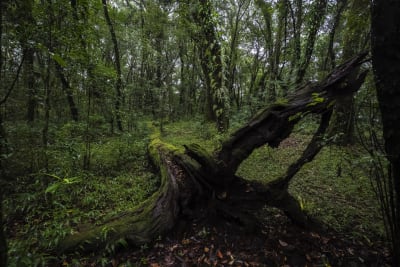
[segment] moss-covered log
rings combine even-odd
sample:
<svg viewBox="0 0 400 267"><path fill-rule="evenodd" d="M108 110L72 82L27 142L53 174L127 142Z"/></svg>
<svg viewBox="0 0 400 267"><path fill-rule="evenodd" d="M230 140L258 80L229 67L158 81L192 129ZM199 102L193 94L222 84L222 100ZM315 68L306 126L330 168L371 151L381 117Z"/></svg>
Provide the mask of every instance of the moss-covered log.
<svg viewBox="0 0 400 267"><path fill-rule="evenodd" d="M160 189L146 201L132 211L128 211L86 232L79 232L69 236L60 243L59 251L65 252L77 250L88 251L120 242L138 245L149 242L174 227L175 223L182 217L213 214L236 222L242 225L254 227L256 223L252 213L266 204L280 208L296 223L303 226L309 226L311 221L302 211L299 204L287 191L288 183L304 164L312 160L322 147L321 141L328 124L331 111L335 100L358 90L364 80L366 72L356 76L357 71L366 56L364 53L338 67L321 83L302 85L286 103L277 103L263 110L224 142L220 149L211 154L196 144L185 145L185 152L162 142L157 135L152 136L149 151L152 161L160 171L161 183ZM310 113L322 114L321 124L310 143L297 162L290 166L285 175L268 184L252 182L235 175L237 168L255 149L265 144L275 147L290 134L294 126L301 118Z"/></svg>
<svg viewBox="0 0 400 267"><path fill-rule="evenodd" d="M154 164L160 169L161 184L160 189L144 202L131 211L127 211L120 215L97 226L93 226L90 230L83 232L78 232L66 237L59 245L58 251L63 252L68 252L76 250L85 251L91 251L114 244L124 243L139 245L147 243L167 231L173 227L180 212L179 202L182 197L181 191L183 183L181 183L181 171L178 166L171 162L173 155L179 153L175 147L161 142L156 136L152 141L149 147L149 152Z"/></svg>

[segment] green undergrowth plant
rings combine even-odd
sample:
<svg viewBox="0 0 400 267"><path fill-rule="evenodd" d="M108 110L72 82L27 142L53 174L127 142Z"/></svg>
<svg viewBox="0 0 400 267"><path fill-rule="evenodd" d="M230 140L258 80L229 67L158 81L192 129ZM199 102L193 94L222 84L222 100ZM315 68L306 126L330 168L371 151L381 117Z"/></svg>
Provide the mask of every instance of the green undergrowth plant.
<svg viewBox="0 0 400 267"><path fill-rule="evenodd" d="M384 230L378 204L375 197L368 175L365 172L365 166L360 160L362 156L357 146L344 147L332 146L328 146L323 149L313 162L306 165L296 176L290 185L289 189L292 194L302 199L304 204L304 209L310 214L320 219L335 230L351 237L356 237L365 241L370 245L375 240L384 241Z"/></svg>
<svg viewBox="0 0 400 267"><path fill-rule="evenodd" d="M20 173L8 183L4 201L5 229L8 238L9 252L9 266L54 266L54 262L59 262L60 258L55 258L57 245L66 235L89 228L124 211L134 207L149 197L158 187L159 179L149 170L147 161L148 129L142 129L113 135L97 129L96 137L92 140L91 149L91 167L87 170L82 169L82 156L85 148L81 125L76 123L71 123L61 127L52 129L53 141L46 147L47 167L42 166L33 172L28 172L29 168L28 164L22 161L24 151L29 149L15 149L12 160L26 164L24 174ZM91 256L87 263L104 266L110 262L105 254L99 253L101 255ZM75 266L81 266L85 260L79 254L68 259L68 264L75 261ZM28 140L21 140L17 143L10 140L13 145L18 147ZM27 133L34 130L26 129Z"/></svg>

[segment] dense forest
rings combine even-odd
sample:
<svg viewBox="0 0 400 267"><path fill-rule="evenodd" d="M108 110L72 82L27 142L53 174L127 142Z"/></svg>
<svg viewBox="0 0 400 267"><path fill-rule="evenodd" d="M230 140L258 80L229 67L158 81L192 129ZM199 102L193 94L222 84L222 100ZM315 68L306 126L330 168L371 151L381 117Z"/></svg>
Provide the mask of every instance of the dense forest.
<svg viewBox="0 0 400 267"><path fill-rule="evenodd" d="M0 0L0 266L381 266L400 266L400 107L400 1L392 0L178 0Z"/></svg>

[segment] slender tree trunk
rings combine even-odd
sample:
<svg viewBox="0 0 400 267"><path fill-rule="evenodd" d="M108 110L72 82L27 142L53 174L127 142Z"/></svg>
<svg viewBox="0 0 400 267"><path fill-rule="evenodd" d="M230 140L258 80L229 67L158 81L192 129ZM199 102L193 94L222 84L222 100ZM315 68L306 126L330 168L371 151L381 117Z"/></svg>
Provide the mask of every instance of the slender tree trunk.
<svg viewBox="0 0 400 267"><path fill-rule="evenodd" d="M117 78L115 86L116 93L115 106L115 113L117 126L119 131L123 131L121 116L122 89L122 76L120 58L120 53L118 43L113 24L112 23L109 15L107 3L107 0L102 0L104 15L109 29L114 50L114 63L117 74Z"/></svg>
<svg viewBox="0 0 400 267"><path fill-rule="evenodd" d="M33 0L19 0L15 2L17 6L17 11L16 13L20 22L17 27L17 31L20 37L20 41L24 56L25 56L24 67L24 76L25 85L27 89L27 94L28 98L27 102L26 119L31 124L35 119L37 108L37 93L35 85L34 68L34 62L35 50L32 43L33 39L32 33L35 26L35 20L33 16Z"/></svg>
<svg viewBox="0 0 400 267"><path fill-rule="evenodd" d="M400 10L400 2L395 0L374 0L372 4L372 35L372 59L379 104L382 116L383 132L385 143L386 156L389 162L388 172L388 177L390 200L390 210L385 215L389 222L392 222L390 236L392 243L393 266L400 266L400 147L399 143L400 137L400 55L400 22L399 18Z"/></svg>
<svg viewBox="0 0 400 267"><path fill-rule="evenodd" d="M288 4L286 0L281 0L277 2L278 8L278 16L277 33L273 38L271 30L271 39L275 39L275 43L272 41L270 41L273 48L271 47L269 66L267 68L267 74L264 76L262 78L264 86L266 86L267 94L267 99L269 103L273 103L275 101L278 94L278 89L277 82L280 78L279 72L281 60L282 52L282 48L284 47L286 34L286 23L288 11ZM283 94L287 94L284 91Z"/></svg>
<svg viewBox="0 0 400 267"><path fill-rule="evenodd" d="M64 74L62 66L60 66L56 61L55 64L56 72L60 79L62 88L66 95L68 104L69 105L70 113L72 120L77 121L79 120L79 112L74 100L73 91L70 85L70 84Z"/></svg>
<svg viewBox="0 0 400 267"><path fill-rule="evenodd" d="M235 102L238 109L240 108L239 103L240 96L239 92L235 92L235 84L237 67L238 53L238 48L240 33L240 23L250 3L246 0L242 0L238 2L238 6L235 10L235 14L234 17L230 23L231 30L230 31L230 36L229 53L227 58L226 83L227 90L229 94L230 103L232 106Z"/></svg>
<svg viewBox="0 0 400 267"><path fill-rule="evenodd" d="M295 84L299 84L303 81L310 62L314 47L317 36L318 31L323 21L324 16L326 10L327 0L319 0L314 3L312 9L311 14L313 14L310 20L309 24L309 28L306 41L304 54L300 63L296 76Z"/></svg>
<svg viewBox="0 0 400 267"><path fill-rule="evenodd" d="M34 49L30 47L26 47L24 52L25 56L25 66L24 68L26 85L27 89L28 100L27 101L27 109L26 118L29 123L30 123L34 122L36 113L37 103L37 94L35 85L34 68Z"/></svg>
<svg viewBox="0 0 400 267"><path fill-rule="evenodd" d="M47 151L49 140L48 131L49 133L50 114L51 106L50 102L51 88L50 81L51 83L51 71L52 61L49 53L46 57L46 69L44 81L45 100L44 103L44 125L42 131L42 140L43 146L45 150L44 156L45 160L45 168L48 172L48 160ZM51 0L47 1L48 22L47 20L48 27L47 30L48 34L47 39L47 46L50 51L54 50L53 49L52 29L54 22L54 16L52 4Z"/></svg>
<svg viewBox="0 0 400 267"><path fill-rule="evenodd" d="M329 34L329 39L327 52L326 57L324 61L324 65L323 69L327 71L329 71L335 68L336 64L334 48L334 43L336 35L336 32L339 26L342 16L342 14L347 4L347 0L338 0L336 4L336 10L337 10L334 17L332 26L331 30Z"/></svg>
<svg viewBox="0 0 400 267"><path fill-rule="evenodd" d="M301 0L297 0L295 1L296 5L295 17L294 32L294 45L295 49L294 50L294 59L293 66L297 66L298 62L300 61L301 55L301 30L303 22L303 1Z"/></svg>
<svg viewBox="0 0 400 267"><path fill-rule="evenodd" d="M4 180L6 175L4 169L3 157L0 157L0 186L1 184L0 191L0 266L7 266L7 242L6 237L4 232L3 213L3 194L4 194L3 190L4 186L2 185L5 181ZM3 77L2 73L3 61L3 19L3 12L5 8L5 5L2 0L0 3L0 83L0 87L3 87ZM6 143L5 136L5 131L3 127L3 120L1 112L0 114L0 155L4 155L2 154L6 152L4 147Z"/></svg>
<svg viewBox="0 0 400 267"><path fill-rule="evenodd" d="M3 212L3 189L0 189L0 266L7 266L7 260L8 262L7 255L7 250L8 252L6 238L4 231ZM0 119L1 121L1 117Z"/></svg>

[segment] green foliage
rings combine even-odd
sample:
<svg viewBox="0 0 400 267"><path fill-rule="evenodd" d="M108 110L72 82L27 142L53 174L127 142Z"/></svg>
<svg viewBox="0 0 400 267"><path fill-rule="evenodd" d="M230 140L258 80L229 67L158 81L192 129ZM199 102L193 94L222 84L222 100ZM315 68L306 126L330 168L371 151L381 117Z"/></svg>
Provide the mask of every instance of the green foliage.
<svg viewBox="0 0 400 267"><path fill-rule="evenodd" d="M56 193L56 192L59 188L63 186L67 186L75 183L79 183L80 181L81 180L77 177L75 177L61 178L55 175L49 174L44 174L46 175L56 179L56 181L47 187L45 191L46 195L48 193L52 194Z"/></svg>
<svg viewBox="0 0 400 267"><path fill-rule="evenodd" d="M135 132L114 136L106 136L100 130L91 129L96 139L92 146L93 160L92 164L93 172L86 172L81 169L81 162L84 146L82 136L85 132L85 125L80 123L68 123L57 129L51 129L52 135L56 137L57 141L47 148L46 154L49 158L48 163L48 170L22 175L9 183L4 206L6 217L6 230L9 234L9 266L50 266L51 262L59 260L50 252L65 235L92 225L140 203L153 193L158 186L159 180L147 169L147 131L142 129ZM29 140L28 137L35 133L35 129L19 127L14 136L9 141L14 145L20 146ZM14 151L11 157L13 161L18 161L28 152L38 154L43 152L26 148L22 150ZM99 258L100 263L105 258Z"/></svg>
<svg viewBox="0 0 400 267"><path fill-rule="evenodd" d="M290 190L295 194L302 198L306 204L304 209L312 215L318 217L338 231L353 236L363 239L367 238L371 240L384 239L384 231L380 213L368 175L365 171L365 164L360 156L360 152L353 148L327 147L317 157L314 162L308 165L299 173L297 178L292 182Z"/></svg>

